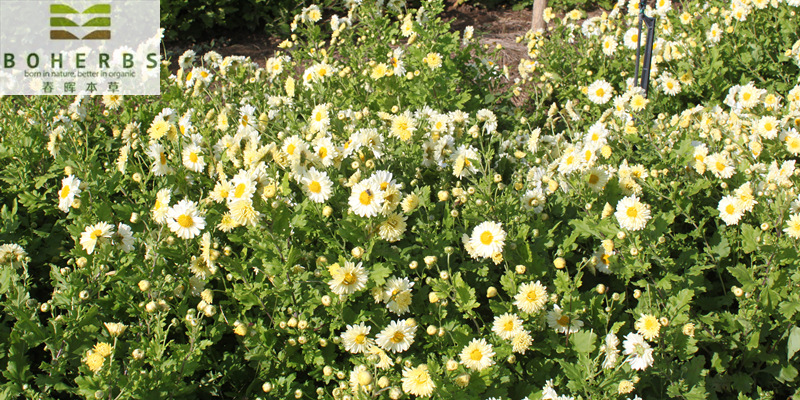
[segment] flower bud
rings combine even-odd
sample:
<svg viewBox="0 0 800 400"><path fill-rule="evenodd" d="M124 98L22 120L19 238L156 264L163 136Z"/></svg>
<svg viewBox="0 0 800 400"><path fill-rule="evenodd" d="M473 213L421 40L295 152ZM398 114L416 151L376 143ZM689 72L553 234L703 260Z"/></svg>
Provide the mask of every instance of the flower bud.
<svg viewBox="0 0 800 400"><path fill-rule="evenodd" d="M487 298L492 298L496 296L498 292L497 293L497 289L493 286L490 286L487 290L487 295L486 293Z"/></svg>

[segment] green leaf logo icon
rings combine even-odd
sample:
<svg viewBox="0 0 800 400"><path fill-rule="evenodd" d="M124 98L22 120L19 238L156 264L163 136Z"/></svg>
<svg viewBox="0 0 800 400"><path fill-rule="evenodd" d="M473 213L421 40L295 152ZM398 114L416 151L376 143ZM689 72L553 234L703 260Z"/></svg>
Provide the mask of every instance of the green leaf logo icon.
<svg viewBox="0 0 800 400"><path fill-rule="evenodd" d="M70 6L65 4L50 4L50 39L55 40L109 40L111 37L110 25L111 27L111 3L106 4L95 4L87 8L81 12ZM80 21L89 18L87 21L81 24ZM84 28L98 28L88 30Z"/></svg>

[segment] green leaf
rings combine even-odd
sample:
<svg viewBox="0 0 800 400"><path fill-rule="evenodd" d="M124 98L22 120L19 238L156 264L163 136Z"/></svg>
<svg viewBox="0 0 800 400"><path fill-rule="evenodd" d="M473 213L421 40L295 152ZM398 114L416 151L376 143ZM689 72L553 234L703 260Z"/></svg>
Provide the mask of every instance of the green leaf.
<svg viewBox="0 0 800 400"><path fill-rule="evenodd" d="M595 343L597 336L594 332L585 330L581 330L569 336L572 342L574 350L580 353L589 353L595 350Z"/></svg>
<svg viewBox="0 0 800 400"><path fill-rule="evenodd" d="M798 350L800 350L800 327L793 326L790 332L788 341L787 352L787 359L791 359Z"/></svg>
<svg viewBox="0 0 800 400"><path fill-rule="evenodd" d="M741 230L742 232L742 251L748 254L758 249L758 244L757 240L759 236L759 229L756 228L747 224L742 224Z"/></svg>
<svg viewBox="0 0 800 400"><path fill-rule="evenodd" d="M373 265L370 271L370 278L376 285L381 286L386 282L386 278L392 273L392 269L384 264L378 263Z"/></svg>
<svg viewBox="0 0 800 400"><path fill-rule="evenodd" d="M755 282L752 277L750 271L746 269L744 265L740 264L735 267L728 267L727 269L742 285L744 290L747 291L751 290Z"/></svg>

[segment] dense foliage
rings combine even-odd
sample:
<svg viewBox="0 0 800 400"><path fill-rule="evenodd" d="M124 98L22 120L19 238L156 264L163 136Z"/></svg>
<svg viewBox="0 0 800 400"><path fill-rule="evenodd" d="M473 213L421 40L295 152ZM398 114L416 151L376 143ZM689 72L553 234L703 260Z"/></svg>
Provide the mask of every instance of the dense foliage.
<svg viewBox="0 0 800 400"><path fill-rule="evenodd" d="M798 156L800 152L800 44L795 17L799 1L657 2L658 31L649 96L632 83L636 2L615 4L611 12L588 20L576 9L559 20L547 9L550 31L525 34L529 51L512 76L470 28L454 33L439 17L444 5L434 0L408 10L401 1L351 2L345 15L330 15L318 6L304 6L289 24L293 34L262 69L246 58L184 52L173 75L164 63L161 97L8 97L0 99L0 342L1 398L368 398L655 399L783 399L797 394L800 304L800 206Z"/></svg>

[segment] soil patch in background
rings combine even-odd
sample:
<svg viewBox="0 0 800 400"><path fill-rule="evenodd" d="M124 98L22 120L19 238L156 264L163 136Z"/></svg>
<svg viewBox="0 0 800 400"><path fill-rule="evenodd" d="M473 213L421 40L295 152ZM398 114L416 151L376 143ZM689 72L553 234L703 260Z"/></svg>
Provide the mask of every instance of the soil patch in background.
<svg viewBox="0 0 800 400"><path fill-rule="evenodd" d="M466 4L458 4L452 0L448 0L442 19L451 22L451 30L461 32L468 26L474 26L475 36L479 38L481 43L493 47L499 44L503 46L496 61L499 65L507 65L513 77L520 59L527 55L526 44L516 42L516 38L525 34L531 27L531 10L514 11L505 7L492 10L482 9ZM178 68L177 59L186 49L193 49L200 55L213 50L224 56L247 56L261 67L265 66L266 59L274 55L282 38L268 36L262 33L242 31L222 32L212 40L196 42L183 41L166 43L167 52L172 61L170 69L175 72Z"/></svg>

